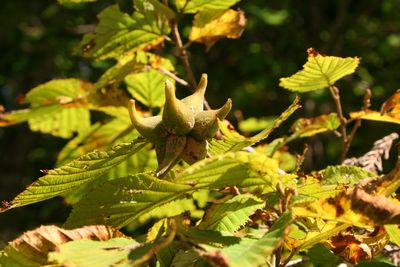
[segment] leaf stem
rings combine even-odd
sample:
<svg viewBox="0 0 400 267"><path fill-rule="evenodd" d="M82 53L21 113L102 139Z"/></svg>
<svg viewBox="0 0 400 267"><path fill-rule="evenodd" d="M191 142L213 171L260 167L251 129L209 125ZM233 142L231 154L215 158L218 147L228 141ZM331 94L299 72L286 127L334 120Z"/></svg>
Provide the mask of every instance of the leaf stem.
<svg viewBox="0 0 400 267"><path fill-rule="evenodd" d="M361 125L361 119L356 119L355 123L349 135L348 136L346 145L342 153L341 157L342 161L347 158L346 157L350 147L350 145L358 129ZM370 106L370 99L372 94L370 89L366 89L364 95L363 103L363 107L362 110L366 111Z"/></svg>
<svg viewBox="0 0 400 267"><path fill-rule="evenodd" d="M190 87L190 84L185 80L180 78L176 75L170 71L161 66L156 69L163 74L167 75L168 76L174 80L178 83L186 87Z"/></svg>
<svg viewBox="0 0 400 267"><path fill-rule="evenodd" d="M179 51L179 56L181 60L183 63L186 73L187 73L192 91L195 91L197 86L197 82L194 73L190 64L189 57L184 45L183 45L181 37L179 31L177 22L175 20L171 20L170 22L172 30L172 33L176 44ZM204 98L204 105L207 110L211 109L207 101Z"/></svg>
<svg viewBox="0 0 400 267"><path fill-rule="evenodd" d="M189 60L188 54L186 50L183 45L182 41L176 21L172 21L171 25L172 31L177 47L179 51L179 56L182 61L183 64L186 72L188 76L191 86L194 91L197 86L197 83L192 69Z"/></svg>
<svg viewBox="0 0 400 267"><path fill-rule="evenodd" d="M336 86L331 85L329 88L330 91L335 104L337 113L339 117L340 123L341 139L342 137L343 150L340 161L341 162L344 160L347 153L349 141L346 128L346 123L347 125L346 119L343 115L342 105L341 104L339 90Z"/></svg>

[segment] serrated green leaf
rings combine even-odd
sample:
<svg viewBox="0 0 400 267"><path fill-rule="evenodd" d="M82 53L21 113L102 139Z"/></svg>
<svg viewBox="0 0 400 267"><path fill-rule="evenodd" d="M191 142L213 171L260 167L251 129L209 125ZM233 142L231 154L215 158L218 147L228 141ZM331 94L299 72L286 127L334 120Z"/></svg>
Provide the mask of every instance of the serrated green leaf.
<svg viewBox="0 0 400 267"><path fill-rule="evenodd" d="M275 187L276 183L279 178L278 171L278 165L277 161L255 152L251 153L240 151L239 152L229 153L200 161L189 167L177 175L174 181L178 183L190 185L197 189L206 188L218 188L228 186L244 186L261 185Z"/></svg>
<svg viewBox="0 0 400 267"><path fill-rule="evenodd" d="M1 114L0 126L7 126L23 122L28 121L31 130L50 134L64 138L69 138L76 132L81 132L90 126L90 114L87 108L87 102L82 101L90 92L93 87L91 83L75 79L61 79L49 81L30 90L25 97L25 103L29 103L32 108L28 109L15 111L9 113Z"/></svg>
<svg viewBox="0 0 400 267"><path fill-rule="evenodd" d="M117 143L128 142L140 136L133 128L129 133L128 133L120 138L115 138L120 136L121 132L125 131L131 124L128 114L126 117L121 117L113 119L105 123L97 123L88 128L77 136L69 141L62 149L59 153L57 159L57 166L60 166L82 155L90 152L94 150L105 150Z"/></svg>
<svg viewBox="0 0 400 267"><path fill-rule="evenodd" d="M293 91L300 92L306 92L333 86L335 82L343 77L353 73L359 64L359 58L356 57L352 58L349 57L345 58L330 56L324 56L315 51L311 47L308 51L308 59L302 70L289 77L280 79L280 86Z"/></svg>
<svg viewBox="0 0 400 267"><path fill-rule="evenodd" d="M137 174L107 182L91 191L79 202L75 205L71 214L67 221L67 226L72 227L99 222L109 225L121 227L129 223L140 224L151 218L161 218L176 215L193 208L193 200L190 196L197 190L206 189L216 189L231 185L240 185L244 186L261 185L274 189L277 182L282 176L278 175L278 166L276 161L256 153L237 152L211 159L203 160L195 164L176 176L173 181L161 180L147 174Z"/></svg>
<svg viewBox="0 0 400 267"><path fill-rule="evenodd" d="M315 176L308 176L300 180L300 181L297 185L298 194L293 197L292 205L302 205L307 202L311 203L315 201L334 196L341 192L345 191L347 187L352 186L363 179L374 176L375 175L359 167L353 166L328 166L327 168L322 170L317 173L313 174Z"/></svg>
<svg viewBox="0 0 400 267"><path fill-rule="evenodd" d="M125 79L125 83L127 84L127 90L135 99L139 101L143 104L150 108L159 107L163 106L165 101L165 97L164 93L165 83L168 77L162 74L156 70L150 70L150 71L128 75ZM172 80L173 84L175 82Z"/></svg>
<svg viewBox="0 0 400 267"><path fill-rule="evenodd" d="M11 202L11 206L5 210L38 202L64 194L73 190L79 186L83 185L105 174L117 165L141 149L146 143L141 139L137 139L131 143L122 144L114 146L111 150L104 152L95 151L82 156L66 165L53 170L48 171L46 175L40 178L29 186L26 190L21 193Z"/></svg>
<svg viewBox="0 0 400 267"><path fill-rule="evenodd" d="M249 215L253 214L257 209L261 209L264 205L263 201L249 194L241 194L243 195L238 195L221 204L216 204L207 209L204 217L199 225L199 229L210 230L214 230L224 232L233 232L237 231L240 227L244 226L249 219Z"/></svg>
<svg viewBox="0 0 400 267"><path fill-rule="evenodd" d="M190 267L198 266L200 265L196 264L197 263L198 263L200 259L201 261L199 253L197 251L191 250L187 251L179 250L178 252L173 259L171 266L178 267L185 267L192 266Z"/></svg>
<svg viewBox="0 0 400 267"><path fill-rule="evenodd" d="M267 138L274 129L275 129L299 108L300 108L299 100L297 97L294 102L273 122L273 126L265 129L259 133L253 136L248 138L241 135L236 131L231 129L223 122L219 122L219 127L223 135L221 140L212 139L210 143L210 154L215 155L223 154L227 152L234 151L238 151L244 148L255 144Z"/></svg>
<svg viewBox="0 0 400 267"><path fill-rule="evenodd" d="M317 244L310 249L307 254L311 261L314 266L316 266L337 267L340 263L341 261L339 257L337 256L331 251L323 245L321 244Z"/></svg>
<svg viewBox="0 0 400 267"><path fill-rule="evenodd" d="M366 178L375 176L375 174L369 172L362 168L355 166L346 166L342 165L340 166L329 166L323 170L319 171L322 176L321 184L333 185L337 185L341 184L346 185L350 185L350 186L355 184L361 180Z"/></svg>
<svg viewBox="0 0 400 267"><path fill-rule="evenodd" d="M222 10L227 9L233 5L240 1L241 0L189 0L191 1L185 0L181 1L183 0L179 0L175 2L179 10L184 13L195 13L203 11L212 10Z"/></svg>
<svg viewBox="0 0 400 267"><path fill-rule="evenodd" d="M130 251L127 247L139 246L140 244L133 239L123 238L115 238L105 241L98 241L83 239L62 244L58 246L56 251L49 253L49 261L57 263L66 266L89 266L104 267L115 266L118 264L129 262L128 258Z"/></svg>
<svg viewBox="0 0 400 267"><path fill-rule="evenodd" d="M399 225L384 225L385 229L389 236L390 240L398 246L400 246L400 230Z"/></svg>
<svg viewBox="0 0 400 267"><path fill-rule="evenodd" d="M185 198L184 194L193 188L189 186L170 182L158 179L147 174L139 174L113 180L106 183L102 186L95 189L74 206L73 210L65 224L69 227L74 227L81 225L93 224L95 222L104 222L104 224L121 227L134 220L140 224L152 218L162 218L177 215L187 210L194 208L192 200Z"/></svg>
<svg viewBox="0 0 400 267"><path fill-rule="evenodd" d="M56 111L42 115L44 116L30 118L28 121L29 126L32 131L37 131L42 133L46 133L63 138L68 138L72 137L75 132L81 132L90 127L90 114L88 109L82 108L62 108Z"/></svg>
<svg viewBox="0 0 400 267"><path fill-rule="evenodd" d="M266 262L276 249L278 247L282 244L287 228L292 221L292 216L289 212L282 215L279 219L264 236L259 239L241 238L241 241L237 244L232 245L225 248L216 250L208 248L209 253L218 251L221 254L217 254L219 259L225 259L227 266L238 267L247 267L258 266L266 263ZM210 253L206 256L212 257Z"/></svg>
<svg viewBox="0 0 400 267"><path fill-rule="evenodd" d="M148 1L137 1L137 6L138 10L134 12L132 16L122 12L117 4L106 8L98 15L99 23L94 33L90 33L84 36L82 43L83 51L84 56L91 57L100 60L111 58L117 58L121 56L126 52L131 51L149 49L160 44L164 41L164 35L168 35L169 27L165 16L155 9L153 4Z"/></svg>

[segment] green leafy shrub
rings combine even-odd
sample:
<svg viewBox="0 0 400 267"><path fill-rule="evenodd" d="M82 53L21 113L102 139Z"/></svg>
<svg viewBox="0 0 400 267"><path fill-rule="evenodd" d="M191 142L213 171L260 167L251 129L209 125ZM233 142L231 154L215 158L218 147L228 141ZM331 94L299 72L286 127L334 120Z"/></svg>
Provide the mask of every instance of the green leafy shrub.
<svg viewBox="0 0 400 267"><path fill-rule="evenodd" d="M400 245L400 208L396 192L400 184L399 164L389 173L381 174L381 156L387 156L393 142L399 136L395 133L376 142L370 152L359 158L346 158L352 140L363 119L400 124L400 91L396 93L383 104L380 111L369 110L370 91L366 90L362 108L347 115L343 113L339 89L335 82L355 71L361 61L355 57L344 58L322 55L312 48L308 49L308 58L302 70L280 81L280 87L299 93L317 90L330 90L337 112L296 120L287 135L267 141L269 134L301 107L299 97L277 118L271 119L259 133L250 137L242 135L225 119L235 100L228 100L221 109L212 110L204 97L208 77L204 73L199 83L192 70L187 50L190 43L200 42L210 49L221 38L239 38L247 23L244 12L232 7L240 1L204 0L180 1L135 0L133 14L122 12L118 5L108 6L98 16L99 22L94 32L85 35L79 48L82 55L95 61L110 59L115 62L95 83L74 79L53 80L33 88L25 97L26 109L2 113L0 125L4 127L27 121L31 130L71 139L58 155L57 168L48 171L10 202L4 201L1 212L60 196L74 208L63 227L44 226L25 233L5 247L0 256L0 266L265 266L285 266L295 261L306 266L308 261L315 265L334 266L342 262L363 266L363 261L379 261L378 255L389 242ZM304 155L295 155L287 145L292 141L327 132L335 134L342 140L343 151L337 165L306 174L300 170ZM180 28L186 16L191 16L193 20L186 45L182 41ZM175 46L185 74L176 71L175 57L162 51L164 46ZM175 85L179 90L185 87L190 95L182 99L175 97ZM250 132L260 126L253 122L245 127ZM76 0L58 2L69 5L88 1ZM101 113L100 120L92 122L91 114ZM209 79L216 79L210 72Z"/></svg>

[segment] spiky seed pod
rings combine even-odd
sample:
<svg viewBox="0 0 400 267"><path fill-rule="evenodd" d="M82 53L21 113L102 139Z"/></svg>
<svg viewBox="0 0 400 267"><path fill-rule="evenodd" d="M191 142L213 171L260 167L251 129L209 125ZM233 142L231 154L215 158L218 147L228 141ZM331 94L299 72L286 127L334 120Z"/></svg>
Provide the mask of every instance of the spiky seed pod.
<svg viewBox="0 0 400 267"><path fill-rule="evenodd" d="M194 125L194 114L192 110L185 104L180 100L176 98L174 85L167 79L165 89L165 102L164 109L162 115L162 120L166 130L167 131L172 134L185 135L191 131Z"/></svg>
<svg viewBox="0 0 400 267"><path fill-rule="evenodd" d="M195 124L192 131L191 130L190 135L197 139L199 141L203 140L210 139L217 133L218 129L218 119L223 120L228 114L232 107L232 102L229 98L226 103L219 109L215 110L209 110L200 112L195 115Z"/></svg>
<svg viewBox="0 0 400 267"><path fill-rule="evenodd" d="M129 112L132 123L138 132L152 143L155 144L162 142L165 135L162 131L161 122L163 117L159 116L156 116L145 118L142 117L137 113L135 105L135 100L129 100Z"/></svg>
<svg viewBox="0 0 400 267"><path fill-rule="evenodd" d="M190 136L187 137L187 138L185 147L180 156L185 162L189 164L193 164L198 161L205 158L207 156L208 146L208 142L205 140L199 141Z"/></svg>
<svg viewBox="0 0 400 267"><path fill-rule="evenodd" d="M165 175L178 161L180 156L184 149L186 145L186 136L182 136L174 135L173 134L168 136L165 145L165 150L163 151L163 155L159 155L158 157L159 159L159 163L158 167L156 171L156 175L157 177L161 177Z"/></svg>
<svg viewBox="0 0 400 267"><path fill-rule="evenodd" d="M196 114L204 110L204 98L207 85L208 81L208 77L207 74L202 74L201 79L194 93L186 98L182 99L182 102L188 106L193 112L195 114Z"/></svg>
<svg viewBox="0 0 400 267"><path fill-rule="evenodd" d="M133 124L140 134L154 144L157 156L158 166L155 176L162 177L181 159L191 164L203 159L207 156L208 144L207 140L212 138L218 130L218 120L223 120L229 112L232 106L232 101L228 99L224 106L216 110L210 110L204 111L204 96L207 84L207 75L203 74L197 90L191 95L181 100L176 98L174 85L167 80L165 86L165 105L161 116L156 116L148 118L141 117L136 110L134 100L129 101L129 112Z"/></svg>

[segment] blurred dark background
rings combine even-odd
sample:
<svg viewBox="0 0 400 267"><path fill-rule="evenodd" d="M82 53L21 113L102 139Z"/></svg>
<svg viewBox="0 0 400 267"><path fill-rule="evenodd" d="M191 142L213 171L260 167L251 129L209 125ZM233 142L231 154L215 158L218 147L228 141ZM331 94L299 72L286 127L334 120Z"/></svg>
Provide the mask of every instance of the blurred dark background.
<svg viewBox="0 0 400 267"><path fill-rule="evenodd" d="M358 73L339 81L345 113L359 109L362 105L363 92L367 87L372 89L372 108L377 109L399 87L400 53L400 2L395 0L372 0L362 5L359 1L341 0L275 1L253 0L240 3L236 6L245 11L248 20L246 29L240 40L221 39L207 54L203 45L194 44L189 47L192 65L197 76L204 72L209 74L209 84L207 98L212 107L220 106L228 96L232 98L236 112L232 112L230 118L235 124L241 116L245 118L278 115L291 103L295 95L279 87L279 78L293 74L306 62L306 48L313 47L324 54L342 56L358 56L362 58ZM22 108L17 103L19 98L34 86L55 78L76 77L94 82L112 62L94 63L73 54L74 50L83 34L93 29L97 21L96 16L102 9L116 1L100 0L95 3L63 7L55 1L34 1L15 0L0 2L0 52L0 104L7 110ZM30 131L26 123L6 128L0 128L0 200L10 200L41 175L40 170L53 168L57 153L67 141L62 139ZM0 248L23 231L32 229L42 224L61 224L66 218L70 209L58 198L41 203L13 210L0 215ZM325 134L305 140L310 146L304 168L308 170L321 168L338 162L341 146L340 141L331 134ZM321 90L301 95L303 109L276 131L272 138L285 134L294 118L314 116L335 111L328 91ZM398 130L398 126L375 122L364 122L354 140L350 152L350 156L360 156L369 150L375 140ZM290 144L291 149L300 153L303 146L302 140ZM118 1L124 11L132 10L130 0ZM391 169L394 160L385 163L385 169ZM181 27L182 32L187 36L189 27ZM183 22L190 23L191 17L183 17ZM182 67L177 70L184 76Z"/></svg>

